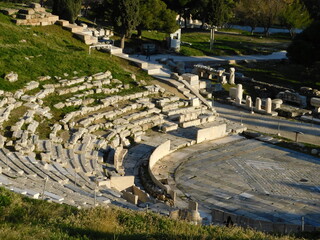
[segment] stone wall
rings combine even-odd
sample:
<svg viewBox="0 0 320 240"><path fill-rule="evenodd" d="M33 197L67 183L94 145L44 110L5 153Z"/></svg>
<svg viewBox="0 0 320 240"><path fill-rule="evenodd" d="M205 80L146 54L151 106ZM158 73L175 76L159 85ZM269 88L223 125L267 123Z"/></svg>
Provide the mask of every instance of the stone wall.
<svg viewBox="0 0 320 240"><path fill-rule="evenodd" d="M215 126L198 130L197 135L197 143L200 143L206 141L217 139L226 136L226 124L222 124L222 125Z"/></svg>
<svg viewBox="0 0 320 240"><path fill-rule="evenodd" d="M170 146L171 142L172 141L168 140L167 141L161 144L154 150L149 159L149 164L148 168L149 174L153 182L162 189L168 192L168 186L166 186L159 181L154 175L152 171L153 166L157 163L158 160L162 159L162 158L170 153Z"/></svg>

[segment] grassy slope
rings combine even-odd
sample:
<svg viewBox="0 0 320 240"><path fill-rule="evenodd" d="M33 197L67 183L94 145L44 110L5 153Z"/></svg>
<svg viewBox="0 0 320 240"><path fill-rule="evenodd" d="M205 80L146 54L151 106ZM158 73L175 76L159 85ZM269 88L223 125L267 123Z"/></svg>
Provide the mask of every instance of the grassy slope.
<svg viewBox="0 0 320 240"><path fill-rule="evenodd" d="M76 76L85 76L108 70L112 72L113 77L118 79L125 83L131 84L131 88L122 92L121 94L134 92L142 90L133 81L130 76L131 72L135 74L138 80L154 80L143 71L124 60L116 57L112 57L110 54L99 52L94 50L90 56L88 53L88 46L73 37L71 33L56 25L43 27L17 26L11 22L10 18L0 13L0 89L13 92L25 86L26 83L36 79L40 76L51 76L52 80L40 82L40 89L33 90L27 93L31 95L41 90L41 85L56 82L54 76L65 78L63 73L67 73L69 79L75 76L74 71L78 72ZM75 110L74 107L59 109L53 108L53 105L66 99L72 96L72 94L60 96L52 94L44 99L44 104L52 109L54 118L41 123L41 130L40 137L47 138L50 131L50 126L61 118L67 113ZM9 120L3 124L3 130L12 125L23 115L25 109L20 108L12 113ZM12 71L17 72L19 76L19 81L12 83L8 82L3 78L5 74ZM10 7L15 5L8 3L0 2L0 7Z"/></svg>
<svg viewBox="0 0 320 240"><path fill-rule="evenodd" d="M90 55L88 55L88 47L79 41L72 37L72 34L57 26L35 27L17 26L12 23L8 17L0 13L0 54L1 58L0 65L0 89L11 91L16 90L24 86L26 82L38 79L36 77L46 75L63 77L64 72L69 74L69 78L74 76L73 72L77 70L79 76L88 75L103 71L110 70L114 77L126 82L130 81L129 73L123 70L123 68L137 74L139 79L148 79L147 75L131 66L126 62L114 57L112 57L108 54L95 51ZM3 80L4 74L15 70L19 75L19 80L13 84ZM0 2L0 7L4 4ZM20 42L24 40L27 42Z"/></svg>
<svg viewBox="0 0 320 240"><path fill-rule="evenodd" d="M137 212L116 208L100 208L81 210L69 206L56 204L38 200L33 200L13 193L0 187L0 239L24 239L28 240L47 239L109 239L135 239L139 240L148 239L218 239L223 240L266 239L298 239L292 236L285 236L279 237L240 228L231 228L212 226L197 226L189 224L183 221L175 221L170 219L153 213Z"/></svg>

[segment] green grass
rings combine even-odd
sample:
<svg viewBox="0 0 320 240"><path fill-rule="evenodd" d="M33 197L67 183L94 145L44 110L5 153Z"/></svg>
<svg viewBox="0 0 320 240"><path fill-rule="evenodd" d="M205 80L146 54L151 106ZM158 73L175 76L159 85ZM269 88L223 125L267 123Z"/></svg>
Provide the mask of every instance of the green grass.
<svg viewBox="0 0 320 240"><path fill-rule="evenodd" d="M69 79L75 76L74 71L78 72L77 76L86 76L105 71L111 70L113 78L121 80L123 84L130 84L131 88L124 91L121 94L138 92L142 90L130 77L132 73L136 75L137 80L144 80L148 82L154 80L148 74L125 60L112 56L109 54L93 50L90 56L88 53L88 46L73 37L71 33L56 25L42 27L18 26L11 22L11 18L0 13L0 89L13 92L24 87L27 82L36 81L39 76L52 76L51 80L40 82L40 87L27 92L25 94L34 95L41 89L44 84L51 84L58 83L54 76L65 78L63 73L67 73ZM39 133L40 137L46 138L50 130L50 126L61 119L66 114L79 108L72 108L56 109L52 106L59 102L62 102L74 95L68 94L60 96L55 94L51 94L43 100L45 106L49 106L53 115L53 119L49 120L45 119L41 122L39 127L44 130ZM9 121L5 122L2 133L10 134L8 128L14 124L23 114L19 109L14 110L11 115ZM19 81L12 83L4 80L4 75L12 71L17 72L19 76ZM0 7L18 7L14 4L0 1Z"/></svg>
<svg viewBox="0 0 320 240"><path fill-rule="evenodd" d="M305 86L315 88L319 88L320 84L320 80L319 69L318 70L318 75L313 72L301 65L292 64L287 62L271 61L266 62L239 63L231 66L236 67L236 71L243 73L246 76L254 79L260 81L264 82L278 85L299 90L300 87Z"/></svg>
<svg viewBox="0 0 320 240"><path fill-rule="evenodd" d="M70 77L74 76L73 72L77 71L79 76L89 75L103 71L110 70L114 77L126 83L133 82L130 78L130 72L124 71L123 68L127 70L132 71L137 75L137 79L145 78L144 74L136 68L134 68L124 61L105 53L93 51L91 55L88 54L88 46L73 38L71 33L64 30L57 25L42 27L15 26L10 20L10 18L0 13L0 54L1 58L0 65L0 89L8 91L14 91L23 87L27 82L38 79L37 77L45 75L63 77L63 73L68 73ZM11 71L17 72L19 76L19 81L11 83L3 79L4 75ZM0 1L0 7L5 5ZM24 40L27 42L20 42Z"/></svg>
<svg viewBox="0 0 320 240"><path fill-rule="evenodd" d="M99 207L92 209L80 210L74 207L30 199L1 188L0 189L0 239L8 240L23 239L27 240L48 239L58 239L69 240L84 239L103 240L110 239L141 240L176 239L203 240L207 239L232 240L242 240L249 239L270 240L277 239L292 240L299 238L292 236L276 236L237 227L231 228L212 226L202 226L192 225L183 221L177 221L149 212L137 212L113 207L105 208ZM316 234L308 236L315 238Z"/></svg>
<svg viewBox="0 0 320 240"><path fill-rule="evenodd" d="M268 54L272 52L282 50L286 48L289 42L289 39L281 37L281 38L270 37L266 38L259 35L251 35L247 32L243 31L229 31L229 33L215 33L215 40L213 49L210 51L210 31L189 29L187 30L183 30L182 35L182 42L186 42L191 44L191 46L182 44L180 53L184 55L191 56L216 55L233 55L256 54ZM160 42L167 36L167 34L155 31L143 31L143 38L147 40L156 41Z"/></svg>

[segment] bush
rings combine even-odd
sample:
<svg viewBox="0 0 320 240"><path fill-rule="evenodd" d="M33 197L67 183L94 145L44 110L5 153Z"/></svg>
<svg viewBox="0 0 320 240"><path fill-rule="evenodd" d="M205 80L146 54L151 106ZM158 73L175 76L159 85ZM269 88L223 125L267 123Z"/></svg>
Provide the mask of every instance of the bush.
<svg viewBox="0 0 320 240"><path fill-rule="evenodd" d="M320 21L319 21L312 24L301 33L296 36L290 45L287 50L287 56L292 62L309 66L313 65L316 61L320 61Z"/></svg>

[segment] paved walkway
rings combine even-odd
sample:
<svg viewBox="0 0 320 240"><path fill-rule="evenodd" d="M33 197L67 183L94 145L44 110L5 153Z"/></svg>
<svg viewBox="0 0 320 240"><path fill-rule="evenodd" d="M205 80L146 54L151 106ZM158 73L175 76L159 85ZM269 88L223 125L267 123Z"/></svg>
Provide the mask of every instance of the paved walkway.
<svg viewBox="0 0 320 240"><path fill-rule="evenodd" d="M256 113L252 115L249 111L233 106L216 102L215 101L214 106L220 116L225 118L231 121L242 122L249 129L265 133L276 134L279 132L281 136L294 140L296 135L294 131L298 131L303 133L298 135L298 141L318 145L320 145L320 126L315 124L301 122L290 120L280 117L273 117ZM278 132L278 125L280 130Z"/></svg>
<svg viewBox="0 0 320 240"><path fill-rule="evenodd" d="M265 60L277 60L286 59L286 51L282 51L280 52L275 52L269 55L247 55L225 56L181 56L169 54L159 54L151 55L151 60L149 61L148 62L145 55L129 55L130 58L137 59L137 60L144 61L155 64L159 64L160 63L156 60L169 58L176 62L180 61L185 62L199 62L222 61L226 61L237 60L235 61L244 60L254 60L258 61Z"/></svg>

